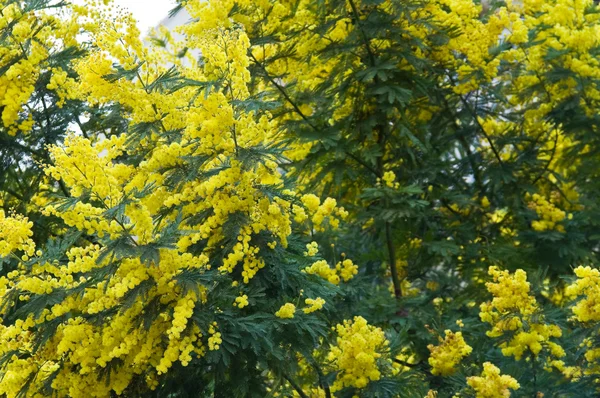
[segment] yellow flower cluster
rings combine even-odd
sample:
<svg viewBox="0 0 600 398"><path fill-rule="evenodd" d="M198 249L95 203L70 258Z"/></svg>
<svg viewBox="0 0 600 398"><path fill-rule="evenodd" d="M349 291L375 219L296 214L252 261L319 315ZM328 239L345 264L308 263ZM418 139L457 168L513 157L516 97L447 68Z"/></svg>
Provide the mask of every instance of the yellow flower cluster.
<svg viewBox="0 0 600 398"><path fill-rule="evenodd" d="M348 282L350 280L356 275L358 274L358 266L349 259L344 260L336 264L336 270L339 274L341 278L344 282Z"/></svg>
<svg viewBox="0 0 600 398"><path fill-rule="evenodd" d="M313 241L313 242L310 243L306 245L307 251L303 253L305 254L303 255L311 257L317 255L318 253L318 243Z"/></svg>
<svg viewBox="0 0 600 398"><path fill-rule="evenodd" d="M487 289L494 297L491 302L482 303L480 307L481 310L480 315L481 320L494 326L488 335L495 337L502 335L505 330L516 330L522 326L521 321L515 316L507 318L506 314L513 314L525 316L529 316L533 314L537 308L537 304L535 298L529 295L530 286L527 280L527 276L526 272L522 270L518 270L512 275L506 270L502 271L495 266L490 266L488 272L493 278L493 282L486 282Z"/></svg>
<svg viewBox="0 0 600 398"><path fill-rule="evenodd" d="M33 124L31 109L26 106L34 92L36 84L45 70L50 69L52 73L48 88L56 91L60 99L59 106L63 103L64 99L73 98L72 87L73 79L68 77L66 71L57 67L49 68L49 57L71 46L78 46L75 38L79 29L78 16L73 13L61 18L49 12L45 12L21 6L19 2L2 2L0 6L2 10L0 17L0 29L4 38L2 47L0 51L0 66L4 71L0 76L0 103L2 107L2 122L10 135L15 135L18 131L27 132L32 128Z"/></svg>
<svg viewBox="0 0 600 398"><path fill-rule="evenodd" d="M467 384L474 389L476 398L506 398L511 396L510 390L515 390L519 389L520 385L514 378L509 375L501 375L500 370L490 362L485 362L483 365L483 371L481 376L467 377Z"/></svg>
<svg viewBox="0 0 600 398"><path fill-rule="evenodd" d="M569 297L574 299L580 296L585 296L571 308L574 316L579 322L600 322L600 271L594 268L579 266L574 271L578 279L566 288L565 294Z"/></svg>
<svg viewBox="0 0 600 398"><path fill-rule="evenodd" d="M490 49L499 42L502 33L510 23L510 18L501 18L496 15L491 16L487 23L479 18L482 6L470 0L438 0L431 2L420 12L432 18L444 27L458 29L461 33L452 36L446 46L435 47L432 57L442 64L453 68L457 71L460 82L452 89L459 94L465 94L477 88L481 83L490 81L497 76L500 59L490 54ZM420 35L424 35L420 27L415 27L416 33ZM516 15L511 19L516 20Z"/></svg>
<svg viewBox="0 0 600 398"><path fill-rule="evenodd" d="M221 333L216 330L218 326L216 322L213 322L209 327L208 333L209 331L210 336L208 340L208 344L209 350L214 351L219 349L222 342Z"/></svg>
<svg viewBox="0 0 600 398"><path fill-rule="evenodd" d="M387 187L394 188L398 188L400 184L396 182L396 176L394 172L392 171L388 171L386 172L385 172L382 178L381 178Z"/></svg>
<svg viewBox="0 0 600 398"><path fill-rule="evenodd" d="M286 303L277 311L275 313L276 316L283 319L290 319L294 318L296 307L293 303Z"/></svg>
<svg viewBox="0 0 600 398"><path fill-rule="evenodd" d="M6 217L4 211L0 209L0 257L5 257L15 252L23 252L25 256L34 256L36 245L31 238L33 234L31 230L34 224L25 217L18 215Z"/></svg>
<svg viewBox="0 0 600 398"><path fill-rule="evenodd" d="M561 232L565 232L564 225L558 224L567 217L566 212L558 208L552 203L542 196L538 194L533 194L529 203L529 207L534 210L540 218L540 220L536 220L532 222L532 228L537 231L544 231L555 230Z"/></svg>
<svg viewBox="0 0 600 398"><path fill-rule="evenodd" d="M236 298L234 303L233 305L241 309L249 305L248 296L244 294Z"/></svg>
<svg viewBox="0 0 600 398"><path fill-rule="evenodd" d="M172 325L168 332L170 338L179 338L182 331L185 330L189 318L192 316L195 305L196 298L194 292L190 291L187 295L178 300L174 310Z"/></svg>
<svg viewBox="0 0 600 398"><path fill-rule="evenodd" d="M326 260L319 260L315 262L310 266L304 269L303 271L311 275L317 275L333 284L338 285L342 279L346 283L354 277L354 276L358 274L358 266L349 259L345 259L336 264L335 268L330 267Z"/></svg>
<svg viewBox="0 0 600 398"><path fill-rule="evenodd" d="M307 314L310 313L317 311L323 308L323 305L326 303L324 299L318 297L315 299L311 299L309 298L305 300L305 304L310 307L303 308L303 312Z"/></svg>
<svg viewBox="0 0 600 398"><path fill-rule="evenodd" d="M551 325L532 323L527 331L521 330L517 332L510 342L502 344L501 349L504 356L514 356L517 361L521 359L524 353L529 352L536 356L543 350L543 344L547 346L551 355L557 358L565 356L565 353L561 346L551 341L550 338L558 338L562 336L562 330L556 325Z"/></svg>
<svg viewBox="0 0 600 398"><path fill-rule="evenodd" d="M338 391L346 387L365 388L370 381L380 380L381 373L378 367L378 362L386 350L389 343L381 329L368 324L364 318L357 316L352 320L347 320L335 327L337 334L337 345L332 347L327 357L339 372L331 388L332 392Z"/></svg>
<svg viewBox="0 0 600 398"><path fill-rule="evenodd" d="M461 332L457 332L455 333L450 330L446 330L444 339L439 338L441 343L437 346L430 344L428 348L431 354L428 361L432 368L433 375L447 376L451 375L457 370L456 367L464 357L468 356L472 352L472 348L467 344L464 339Z"/></svg>
<svg viewBox="0 0 600 398"><path fill-rule="evenodd" d="M503 271L492 265L487 272L493 277L493 281L486 283L487 290L494 296L491 302L482 303L480 307L480 317L482 321L492 325L492 329L487 332L488 337L499 337L508 332L513 333L512 339L500 345L504 356L513 356L519 361L526 352L536 356L546 347L551 355L557 358L563 357L565 353L561 346L551 341L550 338L557 338L563 336L560 326L543 323L543 316L536 314L538 307L536 299L529 294L530 288L526 272L520 269L511 274L507 270Z"/></svg>
<svg viewBox="0 0 600 398"><path fill-rule="evenodd" d="M340 221L344 219L348 216L348 212L342 207L337 207L337 203L335 199L331 198L326 198L322 204L320 200L315 194L307 194L302 196L301 200L308 211L308 215L299 212L296 216L295 221L301 222L308 218L311 220L312 226L316 231L324 231L324 222L328 221L329 226L334 229L338 228Z"/></svg>

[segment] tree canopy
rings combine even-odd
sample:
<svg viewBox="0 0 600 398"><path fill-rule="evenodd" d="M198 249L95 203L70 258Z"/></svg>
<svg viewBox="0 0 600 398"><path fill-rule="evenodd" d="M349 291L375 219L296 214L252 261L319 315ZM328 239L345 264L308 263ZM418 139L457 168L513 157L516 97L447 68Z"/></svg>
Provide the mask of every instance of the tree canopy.
<svg viewBox="0 0 600 398"><path fill-rule="evenodd" d="M512 0L481 3L469 0L181 0L172 13L187 11L192 18L173 32L161 26L143 38L132 15L107 1L90 0L83 5L50 0L0 0L0 396L12 397L440 397L596 397L600 387L600 203L600 115L600 9L590 0Z"/></svg>

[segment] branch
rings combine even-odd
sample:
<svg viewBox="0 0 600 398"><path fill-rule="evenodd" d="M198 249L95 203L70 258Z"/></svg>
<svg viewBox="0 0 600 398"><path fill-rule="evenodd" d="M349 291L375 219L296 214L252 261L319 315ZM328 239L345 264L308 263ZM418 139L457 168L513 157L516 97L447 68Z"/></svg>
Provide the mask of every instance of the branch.
<svg viewBox="0 0 600 398"><path fill-rule="evenodd" d="M364 43L370 60L371 66L375 66L376 61L375 56L370 46L370 42L365 33L360 23L360 18L357 7L353 0L349 0L349 3L352 9L352 13L354 14L356 20L356 24L359 28Z"/></svg>
<svg viewBox="0 0 600 398"><path fill-rule="evenodd" d="M403 366L405 366L411 368L417 367L420 363L412 364L402 360L395 358L393 358L393 361Z"/></svg>
<svg viewBox="0 0 600 398"><path fill-rule="evenodd" d="M292 379L288 375L284 374L283 375L283 376L290 384L294 389L299 394L301 398L309 398L304 392L298 384Z"/></svg>
<svg viewBox="0 0 600 398"><path fill-rule="evenodd" d="M499 153L495 147L490 137L485 130L479 121L478 117L474 110L470 106L469 104L462 95L458 94L458 96L463 105L472 117L476 124L480 129L482 134L485 138L489 144L495 156L502 168L504 168L504 164L501 158ZM455 85L455 83L451 76L448 76L452 84Z"/></svg>
<svg viewBox="0 0 600 398"><path fill-rule="evenodd" d="M21 201L23 201L23 196L19 194L15 191L7 187L3 187L2 190L11 195L17 199Z"/></svg>
<svg viewBox="0 0 600 398"><path fill-rule="evenodd" d="M375 176L380 178L381 174L376 170L356 156L348 151L345 151L346 156L347 155L375 175Z"/></svg>
<svg viewBox="0 0 600 398"><path fill-rule="evenodd" d="M442 99L446 108L446 111L452 115L452 122L457 132L458 141L466 152L468 161L471 168L473 172L475 183L480 192L484 191L483 190L481 182L481 178L479 174L479 171L474 161L473 157L473 153L465 138L463 134L458 134L460 127L456 121L457 117L452 110L445 95L441 95Z"/></svg>
<svg viewBox="0 0 600 398"><path fill-rule="evenodd" d="M398 299L402 297L402 291L401 282L396 267L396 260L394 244L393 244L391 232L391 224L386 221L385 228L385 233L389 260L395 297ZM373 68L376 64L376 59L373 51L370 45L370 41L367 36L360 22L360 16L354 0L349 0L350 5L359 30L367 52L371 66ZM389 134L389 123L385 120L381 124L381 128L377 139L377 143L381 149L382 155L377 158L377 171L375 174L379 177L383 175L383 157L385 140ZM379 82L377 75L374 81Z"/></svg>
<svg viewBox="0 0 600 398"><path fill-rule="evenodd" d="M316 371L318 375L320 387L324 389L326 398L332 398L329 386L325 380L324 376L320 368L314 360L312 361L313 363L312 364Z"/></svg>
<svg viewBox="0 0 600 398"><path fill-rule="evenodd" d="M89 140L89 137L86 130L81 122L78 115L77 117L76 115L75 120L76 124L77 124L81 131L83 136L87 139Z"/></svg>
<svg viewBox="0 0 600 398"><path fill-rule="evenodd" d="M402 296L402 289L401 284L398 273L396 267L396 261L395 250L392 239L391 228L391 224L388 222L386 222L385 227L385 232L389 258L390 263L390 267L394 289L394 292L396 299L400 299Z"/></svg>
<svg viewBox="0 0 600 398"><path fill-rule="evenodd" d="M71 196L62 178L59 178L58 181L59 186L61 190L66 197L71 197Z"/></svg>
<svg viewBox="0 0 600 398"><path fill-rule="evenodd" d="M312 124L306 116L301 110L289 96L285 90L271 77L266 69L255 57L250 51L249 53L250 58L262 69L265 76L271 84L275 86L279 92L283 95L286 101L293 107L295 112L313 129L316 131L318 131L317 127Z"/></svg>
<svg viewBox="0 0 600 398"><path fill-rule="evenodd" d="M536 177L532 183L532 185L535 185L545 174L548 171L551 164L554 159L556 153L558 137L559 136L558 131L558 129L556 129L554 144L551 155L547 163L541 173Z"/></svg>
<svg viewBox="0 0 600 398"><path fill-rule="evenodd" d="M291 98L283 87L276 82L269 74L266 69L255 57L252 53L249 53L250 58L262 69L264 75L269 81L283 96L287 102L291 105L296 113L302 118L304 122L314 130L319 132L319 130L316 126L312 124L308 118ZM345 150L345 154L367 169L377 177L381 177L381 173L371 167L355 155Z"/></svg>

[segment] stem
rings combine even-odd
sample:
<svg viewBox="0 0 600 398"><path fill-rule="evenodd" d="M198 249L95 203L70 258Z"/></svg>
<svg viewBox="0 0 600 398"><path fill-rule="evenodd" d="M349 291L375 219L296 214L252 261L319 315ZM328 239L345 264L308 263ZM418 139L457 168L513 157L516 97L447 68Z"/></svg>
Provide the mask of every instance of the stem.
<svg viewBox="0 0 600 398"><path fill-rule="evenodd" d="M559 136L558 131L558 129L556 129L554 144L551 154L551 155L547 163L541 173L536 177L532 183L532 185L535 185L545 174L548 171L551 164L554 159L556 153L558 137Z"/></svg>
<svg viewBox="0 0 600 398"><path fill-rule="evenodd" d="M314 360L313 361L313 366L315 369L318 375L319 381L319 383L321 387L325 392L326 398L332 398L329 386L325 380L324 376L320 368Z"/></svg>
<svg viewBox="0 0 600 398"><path fill-rule="evenodd" d="M365 33L362 27L360 22L360 18L357 7L353 0L349 0L349 3L352 9L352 13L353 13L356 20L356 24L359 28L360 32L368 54L371 66L375 66L376 61L375 60L375 56L370 46L370 42Z"/></svg>
<svg viewBox="0 0 600 398"><path fill-rule="evenodd" d="M396 267L396 263L395 250L392 239L391 230L391 224L388 222L386 222L385 227L385 232L387 244L390 266L395 297L398 299L402 297L402 291L401 284L398 273Z"/></svg>
<svg viewBox="0 0 600 398"><path fill-rule="evenodd" d="M502 168L504 165L499 153L495 147L490 137L487 133L484 128L481 124L475 112L470 107L465 99L460 94L459 96L461 101L473 118L478 127L488 143L489 143L490 147Z"/></svg>
<svg viewBox="0 0 600 398"><path fill-rule="evenodd" d="M405 366L411 368L417 367L420 363L412 364L402 360L395 358L394 357L393 361L403 366Z"/></svg>
<svg viewBox="0 0 600 398"><path fill-rule="evenodd" d="M396 267L396 260L395 251L392 239L391 228L391 224L386 222L385 227L385 231L390 267L394 289L394 294L397 300L402 297L402 291L401 284ZM359 12L354 0L349 0L349 3L356 21L356 25L359 30L366 49L371 67L375 67L376 63L375 55L370 45L370 41L361 25ZM382 155L377 158L377 173L375 173L378 177L382 176L384 167L383 161L383 157L385 142L389 133L389 124L386 119L380 124L379 134L377 138L377 143L381 150ZM379 80L376 75L375 80L378 84Z"/></svg>
<svg viewBox="0 0 600 398"><path fill-rule="evenodd" d="M21 201L25 200L23 196L19 194L15 191L7 187L4 187L3 190L7 193L11 195L17 199Z"/></svg>
<svg viewBox="0 0 600 398"><path fill-rule="evenodd" d="M283 376L290 384L294 389L300 396L302 398L310 398L304 392L298 384L290 377L285 374L283 374Z"/></svg>
<svg viewBox="0 0 600 398"><path fill-rule="evenodd" d="M232 132L235 149L236 158L239 158L239 148L237 139L236 124L235 124L237 120L234 120L234 122L232 128ZM234 98L232 84L233 83L229 82L229 91L232 103L233 104L234 102Z"/></svg>
<svg viewBox="0 0 600 398"><path fill-rule="evenodd" d="M533 378L534 398L535 398L538 396L537 391L537 379L536 360L536 356L534 355L532 355L532 368Z"/></svg>
<svg viewBox="0 0 600 398"><path fill-rule="evenodd" d="M60 178L59 180L58 178L58 183L61 190L66 197L71 197L71 196L62 178Z"/></svg>
<svg viewBox="0 0 600 398"><path fill-rule="evenodd" d="M284 97L287 102L293 107L295 112L310 126L313 130L318 131L317 127L312 124L306 116L301 110L289 96L285 90L273 79L267 71L265 67L259 62L251 52L249 52L250 58L262 69L265 76L270 83L274 85L277 89Z"/></svg>
<svg viewBox="0 0 600 398"><path fill-rule="evenodd" d="M269 74L264 66L256 59L252 53L249 53L250 58L262 69L264 75L271 84L282 94L285 99L293 108L295 113L297 113L309 127L316 131L320 130L313 124L312 124L308 118L291 98L284 88L275 81ZM344 151L346 155L355 161L377 177L381 177L382 174L373 168L365 162L353 154L348 151Z"/></svg>
<svg viewBox="0 0 600 398"><path fill-rule="evenodd" d="M87 139L89 140L89 137L86 131L86 130L81 122L78 115L77 117L76 115L75 120L76 124L77 124L81 131L83 136Z"/></svg>
<svg viewBox="0 0 600 398"><path fill-rule="evenodd" d="M381 173L376 170L366 163L356 156L350 152L349 151L345 151L346 156L347 155L352 159L372 173L377 177L382 177Z"/></svg>
<svg viewBox="0 0 600 398"><path fill-rule="evenodd" d="M465 108L469 113L478 127L482 134L484 136L501 167L504 167L504 164L501 158L499 153L493 143L490 136L488 135L483 127L479 121L478 117L476 113L470 106L463 96L459 94L458 96L461 102ZM454 79L450 76L448 76L452 84L455 85Z"/></svg>
<svg viewBox="0 0 600 398"><path fill-rule="evenodd" d="M468 161L473 173L475 184L481 193L483 191L480 174L473 158L473 153L463 134L459 134L460 126L456 123L457 117L452 110L452 109L445 95L443 95L442 100L446 108L445 111L450 113L452 116L452 121L454 126L457 133L458 141L461 145L466 153Z"/></svg>

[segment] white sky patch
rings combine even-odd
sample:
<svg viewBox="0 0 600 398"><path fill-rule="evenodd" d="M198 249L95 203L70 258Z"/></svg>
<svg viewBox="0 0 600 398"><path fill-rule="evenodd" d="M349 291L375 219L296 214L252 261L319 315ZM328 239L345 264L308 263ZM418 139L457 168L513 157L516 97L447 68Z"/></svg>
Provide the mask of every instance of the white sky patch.
<svg viewBox="0 0 600 398"><path fill-rule="evenodd" d="M112 4L122 9L128 10L138 22L138 27L142 36L145 36L151 28L158 26L162 20L168 17L169 11L173 9L176 5L176 0L112 0ZM75 4L83 5L86 0L71 0Z"/></svg>
<svg viewBox="0 0 600 398"><path fill-rule="evenodd" d="M174 8L176 4L174 0L113 0L114 4L130 11L138 22L138 27L143 36L147 33L149 29L158 25L163 19L167 17L170 10Z"/></svg>

